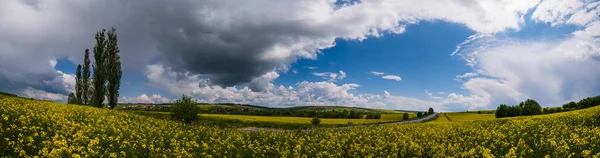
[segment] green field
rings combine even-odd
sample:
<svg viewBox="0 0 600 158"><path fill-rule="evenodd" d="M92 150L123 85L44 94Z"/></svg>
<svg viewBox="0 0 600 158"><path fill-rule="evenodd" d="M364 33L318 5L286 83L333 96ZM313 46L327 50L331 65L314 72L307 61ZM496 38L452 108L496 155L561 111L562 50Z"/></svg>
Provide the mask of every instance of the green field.
<svg viewBox="0 0 600 158"><path fill-rule="evenodd" d="M217 114L201 114L201 117L217 118L230 119L235 119L245 121L269 122L276 123L297 123L310 124L312 118L304 117L296 117L274 116L261 116L239 115ZM351 121L354 124L368 124L388 122L393 122L402 121L402 112L397 114L382 114L381 119L349 119L339 118L341 119L333 118L321 118L321 124L346 124ZM408 115L412 118L416 117L416 114L411 113Z"/></svg>
<svg viewBox="0 0 600 158"><path fill-rule="evenodd" d="M263 116L241 115L219 114L200 114L199 124L204 124L217 125L223 127L243 127L247 126L266 127L276 128L301 129L310 128L312 118L304 117L273 116ZM398 113L396 114L382 114L381 119L346 119L342 118L338 119L334 118L321 118L321 125L325 127L333 127L346 126L350 122L355 125L362 124L371 124L402 121L402 117L403 113ZM171 116L169 112L138 111L137 111L129 111L137 114L163 119L167 119ZM409 118L415 118L417 114L409 113Z"/></svg>
<svg viewBox="0 0 600 158"><path fill-rule="evenodd" d="M451 113L445 113L446 116L452 121L467 121L484 120L495 119L495 114L481 114L469 112L455 112Z"/></svg>
<svg viewBox="0 0 600 158"><path fill-rule="evenodd" d="M427 122L430 123L446 123L451 122L451 121L447 119L446 114L447 113L440 113L434 120Z"/></svg>

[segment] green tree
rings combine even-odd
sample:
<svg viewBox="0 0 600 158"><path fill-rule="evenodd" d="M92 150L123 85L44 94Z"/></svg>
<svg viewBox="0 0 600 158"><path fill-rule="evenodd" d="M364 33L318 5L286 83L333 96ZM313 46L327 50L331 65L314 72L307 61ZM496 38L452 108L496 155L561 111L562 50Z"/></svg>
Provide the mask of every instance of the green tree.
<svg viewBox="0 0 600 158"><path fill-rule="evenodd" d="M120 51L118 45L118 41L116 31L114 27L108 31L108 39L106 42L106 56L107 54L106 61L106 70L111 73L107 73L107 78L108 84L107 88L108 102L110 108L113 109L115 108L118 102L119 93L121 76L122 75L120 59L119 53Z"/></svg>
<svg viewBox="0 0 600 158"><path fill-rule="evenodd" d="M403 116L403 120L408 120L409 118L409 114L408 113L404 113Z"/></svg>
<svg viewBox="0 0 600 158"><path fill-rule="evenodd" d="M82 97L84 93L82 92L83 88L82 82L83 83L81 74L82 66L79 64L76 69L76 80L75 87L76 103L74 104L82 104Z"/></svg>
<svg viewBox="0 0 600 158"><path fill-rule="evenodd" d="M174 105L172 105L172 111L171 116L174 120L183 122L188 124L194 121L199 119L199 114L201 109L198 106L196 102L190 97L185 95L184 94L182 98L175 101Z"/></svg>
<svg viewBox="0 0 600 158"><path fill-rule="evenodd" d="M90 74L91 76L90 68L89 49L85 49L84 63L83 68L83 75L82 73L83 81L82 85L81 83L82 89L82 98L83 100L82 104L90 104L90 94L89 90L91 85Z"/></svg>
<svg viewBox="0 0 600 158"><path fill-rule="evenodd" d="M542 109L538 102L532 99L527 99L524 104L522 111L522 115L526 116L531 115L539 115L541 113L541 109Z"/></svg>
<svg viewBox="0 0 600 158"><path fill-rule="evenodd" d="M429 108L428 113L429 115L434 114L434 112L433 108Z"/></svg>
<svg viewBox="0 0 600 158"><path fill-rule="evenodd" d="M422 112L418 112L417 115L417 117L422 117L423 115L423 113Z"/></svg>
<svg viewBox="0 0 600 158"><path fill-rule="evenodd" d="M102 30L97 32L95 36L96 44L93 51L94 53L95 62L92 67L94 72L93 75L93 83L94 91L92 99L92 105L96 107L103 107L103 103L105 99L105 86L107 78L106 65L105 67L106 61L106 53L105 49L106 45L105 33L106 29L102 29Z"/></svg>
<svg viewBox="0 0 600 158"><path fill-rule="evenodd" d="M508 115L508 110L509 110L507 105L505 104L501 104L496 110L495 114L496 118L500 118L507 117Z"/></svg>
<svg viewBox="0 0 600 158"><path fill-rule="evenodd" d="M311 120L311 124L316 126L320 124L321 120L317 117L315 117Z"/></svg>
<svg viewBox="0 0 600 158"><path fill-rule="evenodd" d="M67 103L70 104L77 104L77 99L74 93L70 92L72 93L69 93Z"/></svg>

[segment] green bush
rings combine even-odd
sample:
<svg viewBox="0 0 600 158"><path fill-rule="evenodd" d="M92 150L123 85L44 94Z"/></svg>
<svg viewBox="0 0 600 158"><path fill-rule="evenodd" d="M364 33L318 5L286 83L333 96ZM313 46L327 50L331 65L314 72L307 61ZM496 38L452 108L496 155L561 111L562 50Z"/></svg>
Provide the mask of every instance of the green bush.
<svg viewBox="0 0 600 158"><path fill-rule="evenodd" d="M403 116L403 120L408 120L409 118L409 114L408 113L404 113Z"/></svg>
<svg viewBox="0 0 600 158"><path fill-rule="evenodd" d="M381 118L381 114L377 113L378 114L374 114L373 119L380 119Z"/></svg>
<svg viewBox="0 0 600 158"><path fill-rule="evenodd" d="M172 105L172 111L171 115L172 119L179 121L181 121L188 124L194 121L198 120L200 111L200 109L195 101L190 98L192 97L186 96L185 95L180 99L175 101L175 104Z"/></svg>
<svg viewBox="0 0 600 158"><path fill-rule="evenodd" d="M417 117L423 117L423 113L422 112L418 112L417 115Z"/></svg>
<svg viewBox="0 0 600 158"><path fill-rule="evenodd" d="M315 126L320 124L321 120L317 117L314 117L311 121L312 125L316 125Z"/></svg>

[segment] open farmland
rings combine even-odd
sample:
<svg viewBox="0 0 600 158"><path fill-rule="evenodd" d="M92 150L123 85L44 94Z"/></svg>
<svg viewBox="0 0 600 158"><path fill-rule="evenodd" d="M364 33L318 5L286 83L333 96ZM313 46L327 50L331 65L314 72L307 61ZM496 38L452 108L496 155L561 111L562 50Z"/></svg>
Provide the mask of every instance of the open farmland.
<svg viewBox="0 0 600 158"><path fill-rule="evenodd" d="M303 129L310 128L312 118L304 117L273 116L263 116L241 115L219 114L200 114L201 119L197 122L201 124L207 124L216 125L222 127L248 127L250 126L276 128L295 129ZM335 127L346 126L350 123L355 125L366 124L371 124L393 122L403 121L402 117L403 113L399 113L395 114L382 114L380 119L354 119L332 118L321 118L321 126L326 127ZM141 115L164 119L170 119L170 112L136 111L130 111L130 112ZM410 119L416 118L416 114L412 113L408 113Z"/></svg>
<svg viewBox="0 0 600 158"><path fill-rule="evenodd" d="M380 126L357 127L343 130L331 129L323 129L310 132L248 132L233 130L224 130L208 126L188 125L164 119L158 119L132 114L128 112L9 97L0 97L0 127L0 146L4 147L0 151L3 156L88 157L174 157L178 156L191 157L225 156L232 157L380 157L489 157L493 156L520 157L566 157L570 156L583 157L600 156L600 128L597 123L597 119L600 107L546 115L439 124L424 123Z"/></svg>
<svg viewBox="0 0 600 158"><path fill-rule="evenodd" d="M434 120L427 122L430 123L447 123L451 122L450 119L449 121L446 115L446 113L440 113Z"/></svg>
<svg viewBox="0 0 600 158"><path fill-rule="evenodd" d="M495 119L495 115L493 114L482 114L467 112L453 112L451 113L445 113L446 116L452 121L467 121L484 120Z"/></svg>

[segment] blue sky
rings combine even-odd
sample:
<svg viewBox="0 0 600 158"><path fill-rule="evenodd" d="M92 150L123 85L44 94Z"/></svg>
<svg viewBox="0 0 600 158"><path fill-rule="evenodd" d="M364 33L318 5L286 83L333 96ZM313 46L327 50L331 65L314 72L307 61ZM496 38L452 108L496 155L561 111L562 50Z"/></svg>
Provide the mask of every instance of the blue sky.
<svg viewBox="0 0 600 158"><path fill-rule="evenodd" d="M21 2L1 2L21 9L22 15L30 19L46 19L54 17L69 17L74 20L63 23L44 21L30 23L18 21L19 17L0 18L0 22L12 22L0 28L0 51L6 58L0 59L0 80L11 84L0 86L0 90L47 100L64 101L67 94L73 90L75 63L82 63L83 49L93 47L93 32L99 29L114 26L118 29L124 73L122 80L120 102L139 102L152 103L169 102L185 93L202 102L233 102L278 107L305 105L338 105L393 109L421 110L433 107L442 111L459 111L481 109L493 109L500 104L515 104L528 98L536 99L544 106L558 106L566 102L600 94L600 84L589 84L600 79L594 68L600 65L597 59L600 52L598 11L600 2L575 0L561 3L570 4L570 8L562 7L558 1L471 1L467 4L461 1L416 1L388 2L365 0L351 3L318 1L294 2L266 1L239 4L233 1L221 1L219 5L187 2L162 4L149 4L142 6L118 5L120 0L110 0L104 5L133 11L97 15L94 6L100 1L80 2L57 1L53 2L40 2L50 7L35 10L27 9L33 4ZM60 36L43 31L53 28L67 27L71 32ZM259 9L265 5L279 6L269 10ZM88 11L63 6L90 7ZM103 17L99 22L87 22L95 17ZM131 17L138 20L123 20L124 15ZM193 8L204 10L198 15ZM176 12L162 12L175 8ZM140 11L150 14L136 14ZM80 26L74 23L87 23Z"/></svg>

